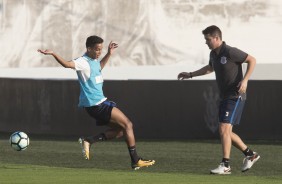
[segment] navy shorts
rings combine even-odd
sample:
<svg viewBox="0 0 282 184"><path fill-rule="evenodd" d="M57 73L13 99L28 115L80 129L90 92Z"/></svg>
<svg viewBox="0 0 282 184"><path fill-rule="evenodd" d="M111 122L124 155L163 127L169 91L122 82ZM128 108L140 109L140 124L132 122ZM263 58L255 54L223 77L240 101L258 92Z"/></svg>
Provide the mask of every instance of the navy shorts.
<svg viewBox="0 0 282 184"><path fill-rule="evenodd" d="M111 101L105 100L107 101L105 101L98 105L89 107L85 107L85 109L90 116L96 119L96 125L99 126L107 125L110 121L111 117L111 114L113 107L116 107L116 103Z"/></svg>
<svg viewBox="0 0 282 184"><path fill-rule="evenodd" d="M219 122L222 123L229 123L233 125L239 125L240 123L241 116L244 108L245 103L245 99L243 99L240 95L239 98L235 99L227 99L220 102L219 113Z"/></svg>

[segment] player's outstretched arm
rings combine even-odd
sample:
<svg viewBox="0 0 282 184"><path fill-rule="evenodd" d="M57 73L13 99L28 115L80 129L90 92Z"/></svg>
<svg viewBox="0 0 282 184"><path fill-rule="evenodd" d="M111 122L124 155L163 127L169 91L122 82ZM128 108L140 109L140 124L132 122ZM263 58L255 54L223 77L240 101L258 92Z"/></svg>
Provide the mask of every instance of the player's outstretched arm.
<svg viewBox="0 0 282 184"><path fill-rule="evenodd" d="M75 63L72 61L67 61L65 60L60 56L56 54L51 50L45 49L47 50L43 50L39 49L37 51L45 55L51 55L56 59L58 63L62 65L62 66L66 68L70 68L75 69Z"/></svg>
<svg viewBox="0 0 282 184"><path fill-rule="evenodd" d="M209 65L206 65L206 66L196 71L192 72L183 72L179 73L177 78L179 79L177 80L181 80L188 79L194 77L208 74L212 72L213 72L213 68Z"/></svg>
<svg viewBox="0 0 282 184"><path fill-rule="evenodd" d="M108 47L108 51L107 53L103 58L100 63L102 70L108 61L110 57L113 53L114 51L118 46L118 44L111 41Z"/></svg>

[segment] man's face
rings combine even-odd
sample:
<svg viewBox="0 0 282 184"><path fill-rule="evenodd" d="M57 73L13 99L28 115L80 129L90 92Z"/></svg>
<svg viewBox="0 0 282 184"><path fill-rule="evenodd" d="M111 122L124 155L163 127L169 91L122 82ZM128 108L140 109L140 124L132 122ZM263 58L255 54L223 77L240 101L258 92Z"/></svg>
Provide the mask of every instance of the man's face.
<svg viewBox="0 0 282 184"><path fill-rule="evenodd" d="M220 46L221 42L220 38L217 36L212 36L209 34L205 35L204 34L205 41L206 39L206 44L208 45L209 49L213 50Z"/></svg>
<svg viewBox="0 0 282 184"><path fill-rule="evenodd" d="M101 55L103 47L103 44L101 43L99 44L95 44L95 46L93 47L88 47L87 50L89 56L93 59L98 59Z"/></svg>

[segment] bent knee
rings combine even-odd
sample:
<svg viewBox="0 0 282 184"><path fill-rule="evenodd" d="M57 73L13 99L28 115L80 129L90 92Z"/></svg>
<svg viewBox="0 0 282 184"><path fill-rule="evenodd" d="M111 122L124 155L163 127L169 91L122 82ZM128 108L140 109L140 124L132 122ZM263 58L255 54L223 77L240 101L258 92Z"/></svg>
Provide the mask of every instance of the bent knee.
<svg viewBox="0 0 282 184"><path fill-rule="evenodd" d="M231 135L232 130L232 126L229 124L225 123L221 123L219 127L219 133L221 136L224 135Z"/></svg>
<svg viewBox="0 0 282 184"><path fill-rule="evenodd" d="M125 125L125 129L133 129L133 123L128 119L127 119L124 124Z"/></svg>

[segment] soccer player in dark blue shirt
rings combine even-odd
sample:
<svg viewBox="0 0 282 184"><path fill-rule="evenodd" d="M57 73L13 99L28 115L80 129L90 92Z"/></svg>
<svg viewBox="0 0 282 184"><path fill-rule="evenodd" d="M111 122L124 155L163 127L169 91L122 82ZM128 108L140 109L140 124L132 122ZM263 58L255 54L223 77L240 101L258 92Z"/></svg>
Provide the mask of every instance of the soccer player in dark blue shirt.
<svg viewBox="0 0 282 184"><path fill-rule="evenodd" d="M208 74L215 71L216 80L220 93L221 100L219 107L219 132L221 140L223 152L223 157L221 162L218 167L210 171L213 174L231 174L230 163L229 165L231 148L232 144L244 153L245 157L243 161L242 172L244 172L251 168L252 166L260 157L257 153L248 148L239 136L232 131L233 125L239 125L246 98L246 93L249 79L256 65L256 59L250 55L234 47L227 45L222 39L222 32L217 26L213 25L203 30L202 32L206 41L206 43L211 51L210 54L209 64L196 71L190 72L183 72L178 75L178 80L188 79L194 77ZM243 62L248 64L245 75L243 75L242 66Z"/></svg>

